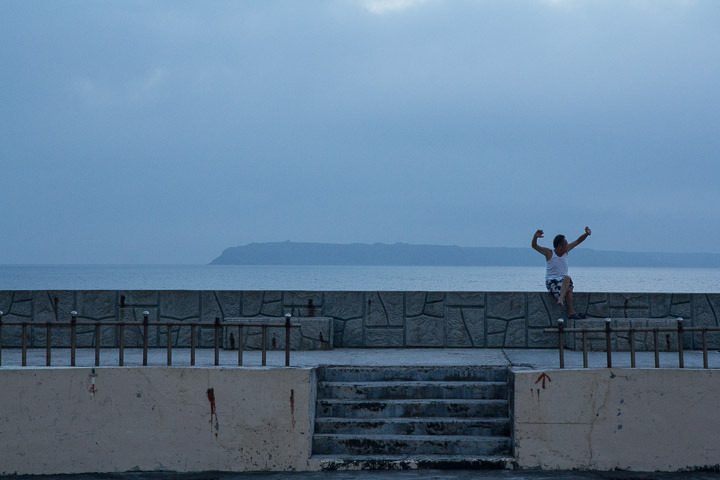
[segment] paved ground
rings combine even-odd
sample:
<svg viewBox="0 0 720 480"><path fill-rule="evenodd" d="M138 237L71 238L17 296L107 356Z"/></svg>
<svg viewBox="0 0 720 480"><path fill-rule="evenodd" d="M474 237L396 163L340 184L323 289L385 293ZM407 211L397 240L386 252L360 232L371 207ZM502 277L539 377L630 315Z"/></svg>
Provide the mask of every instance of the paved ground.
<svg viewBox="0 0 720 480"><path fill-rule="evenodd" d="M557 349L335 349L327 351L300 351L291 353L291 366L310 367L322 365L415 366L479 365L522 367L536 369L559 368L559 358ZM2 353L2 367L19 367L21 363L21 348L3 348ZM41 367L46 365L46 349L29 349L27 355L28 365ZM686 368L703 368L702 351L684 351L684 363ZM52 366L68 366L70 362L70 352L66 347L52 350ZM149 351L149 366L163 366L167 364L167 351L161 347ZM95 357L94 349L77 349L76 365L81 366L93 366ZM212 366L214 362L214 351L210 349L198 349L196 353L196 366ZM118 366L118 353L117 349L101 349L101 366ZM173 366L190 366L190 350L184 349L173 349ZM678 352L660 352L660 364L661 368L678 368ZM126 366L137 366L142 364L142 349L126 349L124 353ZM567 368L582 368L582 352L565 350L565 363ZM589 367L594 368L605 368L607 364L606 352L589 352ZM654 368L654 352L637 352L636 363L639 368ZM226 367L237 366L237 351L220 350L220 365ZM612 352L612 363L614 367L630 367L630 352ZM243 357L244 366L261 366L261 353L257 351L245 351ZM267 366L284 366L284 351L269 351L267 355ZM714 350L708 352L710 368L720 369L720 352Z"/></svg>
<svg viewBox="0 0 720 480"><path fill-rule="evenodd" d="M547 472L525 471L477 471L420 470L416 471L363 471L341 472L283 473L232 474L220 473L177 474L161 473L137 473L35 476L20 476L8 477L0 476L0 480L19 480L23 479L46 480L282 480L350 480L354 479L367 480L460 480L483 479L518 480L550 479L567 480L714 480L720 479L720 474L696 472L686 473L641 473L619 472Z"/></svg>

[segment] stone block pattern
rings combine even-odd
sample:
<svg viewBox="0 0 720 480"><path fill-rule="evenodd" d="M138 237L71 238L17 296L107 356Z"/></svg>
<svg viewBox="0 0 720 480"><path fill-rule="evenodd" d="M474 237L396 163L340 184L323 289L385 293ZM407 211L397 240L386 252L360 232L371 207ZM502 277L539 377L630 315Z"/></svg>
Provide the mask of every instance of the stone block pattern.
<svg viewBox="0 0 720 480"><path fill-rule="evenodd" d="M0 304L4 322L29 322L27 345L38 349L46 345L47 323L69 322L72 309L78 311L78 322L142 322L144 310L149 312L148 342L151 347L166 347L168 329L157 322L177 322L183 325L171 327L170 338L174 346L185 347L190 345L191 323L213 324L215 318L238 317L282 317L289 312L296 318L328 317L332 328L322 330L322 335L330 335L331 339L319 341L321 331L309 325L291 340L291 346L298 349L337 348L557 348L557 336L543 330L557 325L557 318L567 318L567 312L546 292L468 292L224 291L0 291ZM589 320L611 318L620 326L622 321L672 321L681 316L686 327L699 326L720 327L720 294L592 293L575 292L575 310L586 314ZM142 346L143 330L141 325L125 326L123 339L126 348ZM118 325L101 327L100 341L102 347L118 347L120 329ZM212 326L197 327L195 333L197 346L203 348L214 347L215 332ZM21 327L6 325L3 329L3 346L16 347L21 345ZM79 346L95 346L95 326L78 326L77 341ZM69 326L52 328L52 345L69 346ZM682 342L685 348L701 348L701 333L686 332ZM259 331L249 329L244 339L247 348L259 347ZM708 348L720 349L720 332L708 332ZM566 334L563 340L567 348L580 348L578 335ZM635 337L637 350L652 348L652 339ZM614 338L614 346L620 349L629 348L627 335ZM676 340L662 338L664 349L677 348ZM276 348L282 348L285 336L273 334ZM592 349L600 348L599 340L593 339ZM220 341L222 347L229 337L221 334ZM566 321L566 328L576 326L574 321Z"/></svg>

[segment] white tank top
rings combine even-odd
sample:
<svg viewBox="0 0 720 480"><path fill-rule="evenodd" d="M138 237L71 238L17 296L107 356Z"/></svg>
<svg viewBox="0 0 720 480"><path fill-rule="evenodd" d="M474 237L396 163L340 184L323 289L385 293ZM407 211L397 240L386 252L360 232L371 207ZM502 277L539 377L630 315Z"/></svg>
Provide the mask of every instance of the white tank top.
<svg viewBox="0 0 720 480"><path fill-rule="evenodd" d="M567 260L568 254L566 253L561 257L557 256L554 250L553 251L552 258L545 263L547 263L546 272L546 280L559 280L567 276L568 272L568 264Z"/></svg>

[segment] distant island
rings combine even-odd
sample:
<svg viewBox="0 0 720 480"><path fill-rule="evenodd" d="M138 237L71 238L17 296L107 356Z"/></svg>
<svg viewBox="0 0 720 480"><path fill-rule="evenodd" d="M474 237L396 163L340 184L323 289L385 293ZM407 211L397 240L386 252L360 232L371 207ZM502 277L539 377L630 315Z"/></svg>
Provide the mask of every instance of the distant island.
<svg viewBox="0 0 720 480"><path fill-rule="evenodd" d="M472 247L425 245L416 245L403 243L387 244L378 243L372 244L354 243L350 244L287 242L251 243L245 246L229 247L209 264L214 265L373 265L402 266L543 266L543 258L530 248ZM606 251L578 248L570 253L573 266L622 267L684 267L688 268L707 267L720 268L720 254L700 253L653 253Z"/></svg>

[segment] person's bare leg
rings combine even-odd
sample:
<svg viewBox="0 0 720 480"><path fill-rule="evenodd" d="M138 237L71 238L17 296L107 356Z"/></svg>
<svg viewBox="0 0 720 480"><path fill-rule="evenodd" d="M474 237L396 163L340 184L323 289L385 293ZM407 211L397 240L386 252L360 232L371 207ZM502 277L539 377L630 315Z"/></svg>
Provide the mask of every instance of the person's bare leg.
<svg viewBox="0 0 720 480"><path fill-rule="evenodd" d="M562 281L561 288L560 296L558 299L558 305L560 306L564 306L567 293L571 282L571 278L569 276L565 276Z"/></svg>
<svg viewBox="0 0 720 480"><path fill-rule="evenodd" d="M575 312L573 306L573 286L569 286L566 297L566 303L569 317L570 316L575 314Z"/></svg>

